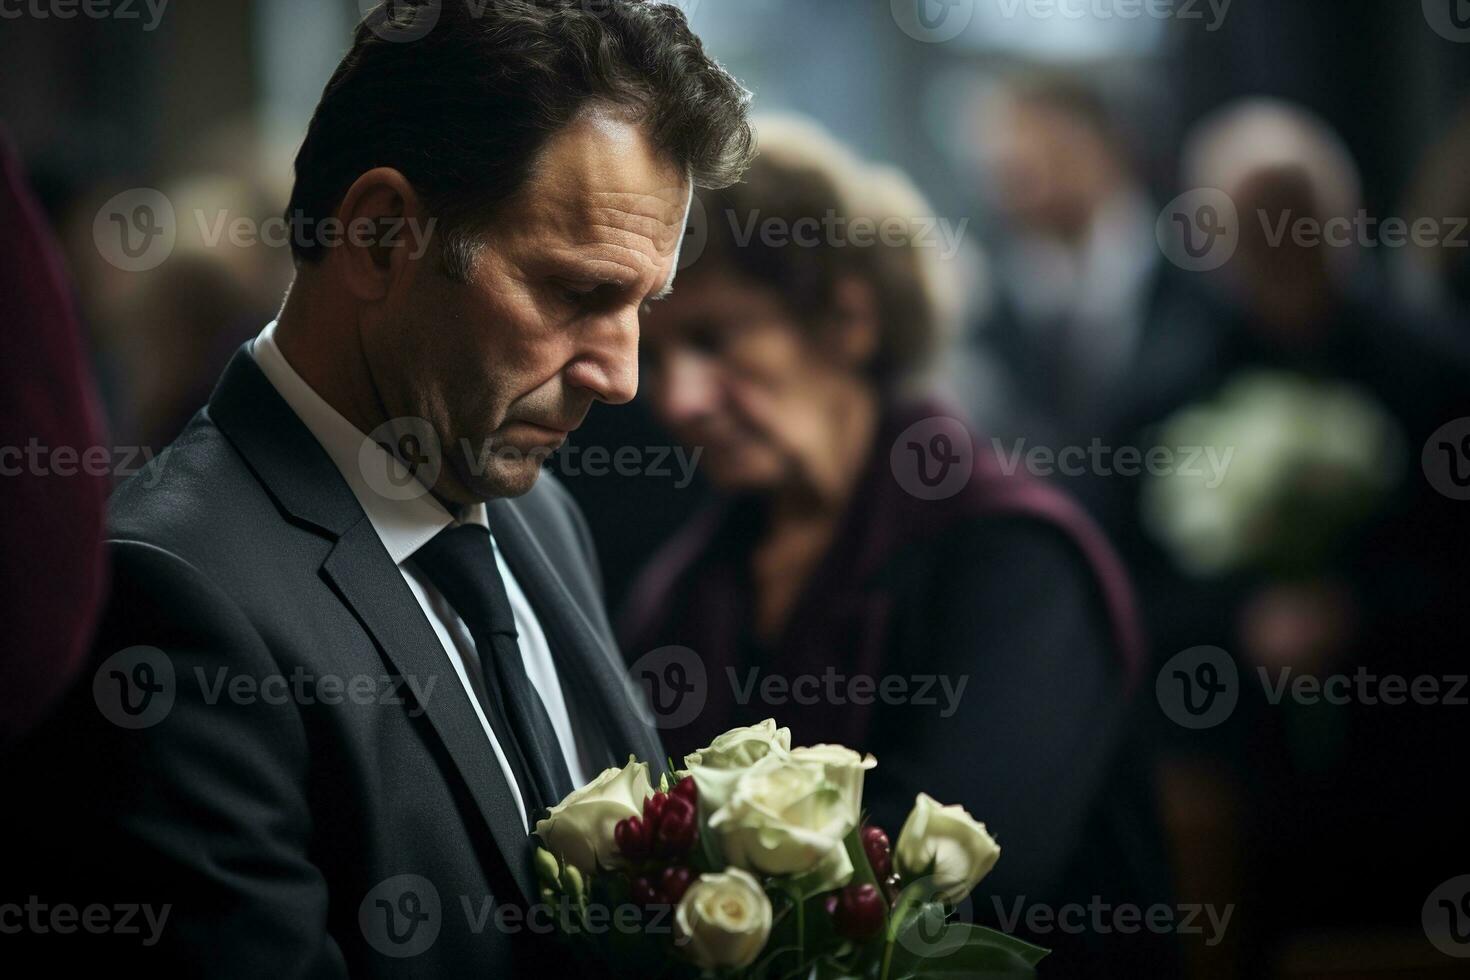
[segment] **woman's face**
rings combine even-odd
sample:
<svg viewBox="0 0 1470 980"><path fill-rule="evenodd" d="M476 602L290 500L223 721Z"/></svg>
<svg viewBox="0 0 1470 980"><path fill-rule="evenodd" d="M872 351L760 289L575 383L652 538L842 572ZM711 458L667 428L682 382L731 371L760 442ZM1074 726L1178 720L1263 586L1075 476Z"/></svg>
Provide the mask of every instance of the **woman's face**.
<svg viewBox="0 0 1470 980"><path fill-rule="evenodd" d="M778 294L718 270L700 270L682 274L672 295L654 305L643 318L641 343L644 389L658 418L687 446L702 448L701 464L714 485L728 491L758 491L776 488L798 477L805 463L831 445L838 391L861 383L857 374L838 357L823 353L781 302Z"/></svg>

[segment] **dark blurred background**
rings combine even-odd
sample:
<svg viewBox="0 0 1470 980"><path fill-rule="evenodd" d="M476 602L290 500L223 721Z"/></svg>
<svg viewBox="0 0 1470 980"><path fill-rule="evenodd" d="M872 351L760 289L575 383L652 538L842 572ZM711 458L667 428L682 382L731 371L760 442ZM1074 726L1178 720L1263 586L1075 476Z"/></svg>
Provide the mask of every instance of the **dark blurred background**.
<svg viewBox="0 0 1470 980"><path fill-rule="evenodd" d="M1419 4L1342 0L1276 4L1245 0L1149 5L1088 0L962 0L950 9L942 35L964 20L967 28L948 41L922 43L899 27L889 4L825 0L679 0L710 47L753 92L757 110L793 110L815 117L865 156L899 165L913 177L943 216L968 216L967 247L994 239L999 218L983 174L988 107L997 86L1016 73L1041 68L1072 72L1104 100L1142 184L1160 204L1180 189L1180 151L1191 123L1238 98L1265 95L1294 102L1320 116L1345 142L1360 169L1363 205L1374 215L1401 214L1437 179L1426 159L1458 129L1461 151L1470 103L1470 45L1439 34ZM0 93L0 113L68 250L105 380L115 438L165 443L198 398L165 405L190 386L170 374L174 361L144 371L126 362L141 344L155 360L169 326L135 312L149 292L187 303L178 290L156 286L179 262L149 274L120 275L98 257L91 230L98 206L114 193L144 186L164 190L179 212L204 207L210 228L219 212L261 220L281 212L291 178L290 163L312 109L362 10L352 2L269 0L113 4L113 17L37 15L18 0L0 17L0 52L9 82ZM177 369L204 385L234 345L210 330L252 335L260 313L273 314L290 276L287 249L210 249L193 219L179 222L180 250L199 265L177 275L222 287L191 292L201 305L184 334L167 340L190 348ZM972 248L972 293L978 309L993 299L993 265ZM1154 6L1179 12L1169 19L1147 15Z"/></svg>
<svg viewBox="0 0 1470 980"><path fill-rule="evenodd" d="M924 0L928 27L887 0L678 0L709 47L755 95L756 111L810 115L866 157L903 168L952 227L969 220L949 265L964 297L939 382L985 436L1046 446L1232 444L1246 480L1257 466L1251 439L1275 445L1311 421L1381 441L1360 515L1325 524L1282 565L1263 549L1241 558L1251 520L1210 508L1190 486L1096 473L1055 477L1102 522L1128 561L1148 616L1155 668L1202 644L1225 648L1245 678L1286 665L1305 673L1451 677L1465 673L1467 503L1457 498L1459 465L1470 465L1470 422L1439 437L1440 428L1470 415L1465 367L1470 328L1470 5L1461 0L1321 0L1149 3L1120 0ZM351 0L213 0L78 8L0 1L0 115L65 253L114 445L162 448L203 402L230 353L274 315L292 275L287 246L231 244L219 221L264 221L284 210L294 153L316 100L362 12ZM1181 936L1193 977L1470 976L1425 940L1421 903L1439 883L1470 870L1460 779L1469 708L1444 704L1325 713L1271 702L1249 679L1233 717L1201 731L1175 722L1161 696L1150 734L1180 901L1237 908L1221 943ZM591 474L552 460L584 505L603 557L611 606L621 602L634 572L702 498L700 480ZM1283 248L1264 242L1254 212L1328 218L1362 211L1377 218L1433 219L1442 243ZM112 200L156 189L172 205L175 242L166 259L134 272L100 241ZM1216 270L1163 248L1155 230L1202 218L1200 188L1222 189L1241 215L1234 255ZM596 410L573 446L669 445L642 406ZM1315 525L1331 498L1276 533ZM1445 472L1430 464L1449 445ZM1155 700L1153 671L1140 696Z"/></svg>

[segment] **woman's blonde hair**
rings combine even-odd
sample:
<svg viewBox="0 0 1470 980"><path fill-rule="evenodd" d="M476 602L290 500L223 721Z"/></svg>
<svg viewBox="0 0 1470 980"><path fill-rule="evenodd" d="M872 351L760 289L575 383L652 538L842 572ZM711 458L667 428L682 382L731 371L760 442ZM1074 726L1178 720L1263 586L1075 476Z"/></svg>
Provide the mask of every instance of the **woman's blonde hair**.
<svg viewBox="0 0 1470 980"><path fill-rule="evenodd" d="M853 275L872 286L878 310L879 339L870 367L871 378L885 390L909 381L922 372L956 322L960 304L954 256L943 256L938 216L909 178L898 168L865 162L818 124L803 117L783 115L755 119L759 152L740 184L698 194L709 234L700 256L680 277L716 270L731 272L755 285L774 290L801 324L819 330L831 313L836 287ZM814 228L820 229L816 236L797 233Z"/></svg>

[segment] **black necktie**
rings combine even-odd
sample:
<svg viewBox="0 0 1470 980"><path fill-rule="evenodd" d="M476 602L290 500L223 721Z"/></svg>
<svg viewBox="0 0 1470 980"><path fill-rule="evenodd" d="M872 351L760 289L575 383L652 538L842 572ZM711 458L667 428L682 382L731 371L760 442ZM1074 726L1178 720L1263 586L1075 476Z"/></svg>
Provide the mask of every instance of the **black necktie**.
<svg viewBox="0 0 1470 980"><path fill-rule="evenodd" d="M490 725L514 771L532 827L542 811L562 801L573 789L562 749L542 700L527 674L518 643L514 617L487 529L474 523L447 527L414 554L414 560L468 626L478 652L487 696Z"/></svg>

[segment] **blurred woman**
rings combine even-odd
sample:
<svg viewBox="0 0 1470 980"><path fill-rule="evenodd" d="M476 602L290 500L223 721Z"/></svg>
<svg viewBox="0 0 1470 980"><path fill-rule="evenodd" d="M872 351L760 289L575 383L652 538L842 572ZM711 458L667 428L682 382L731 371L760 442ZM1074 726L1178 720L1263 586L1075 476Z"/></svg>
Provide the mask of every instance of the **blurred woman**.
<svg viewBox="0 0 1470 980"><path fill-rule="evenodd" d="M701 449L700 466L721 499L698 515L655 557L634 588L620 626L630 658L667 644L691 647L707 668L707 704L690 725L664 731L676 758L730 727L776 716L800 743L838 742L875 753L881 766L867 784L872 821L895 833L919 790L965 806L996 833L1006 854L984 889L997 900L978 915L1095 894L1112 903L1158 898L1149 797L1124 763L1127 694L1142 651L1128 584L1105 539L1069 500L978 445L945 405L909 395L952 314L946 307L943 225L904 177L861 162L819 130L792 120L760 126L762 153L742 185L699 195L674 294L645 310L643 382L656 414L683 443ZM1052 947L1060 936L1034 937Z"/></svg>

